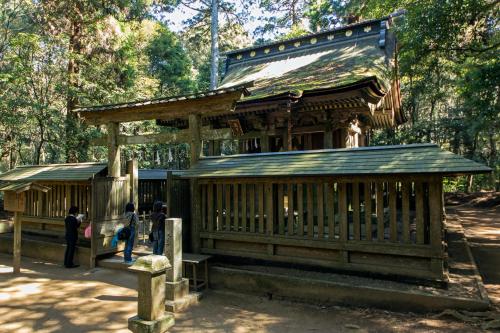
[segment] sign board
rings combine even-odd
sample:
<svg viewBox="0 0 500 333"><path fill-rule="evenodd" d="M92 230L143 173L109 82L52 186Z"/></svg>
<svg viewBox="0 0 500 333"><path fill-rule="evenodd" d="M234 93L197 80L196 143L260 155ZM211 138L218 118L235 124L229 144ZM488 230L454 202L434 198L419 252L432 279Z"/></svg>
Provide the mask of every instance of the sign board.
<svg viewBox="0 0 500 333"><path fill-rule="evenodd" d="M16 212L24 212L25 208L25 199L26 197L25 192L19 193L17 193L13 191L5 191L4 194L4 209L5 211Z"/></svg>

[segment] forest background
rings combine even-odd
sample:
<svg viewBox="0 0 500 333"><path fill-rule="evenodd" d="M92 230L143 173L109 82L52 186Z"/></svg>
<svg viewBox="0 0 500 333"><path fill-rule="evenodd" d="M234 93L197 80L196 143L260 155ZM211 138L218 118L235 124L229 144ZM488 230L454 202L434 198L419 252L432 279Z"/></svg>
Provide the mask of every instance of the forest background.
<svg viewBox="0 0 500 333"><path fill-rule="evenodd" d="M496 171L490 175L446 182L447 190L473 190L498 188L500 132L499 1L491 0L192 0L40 0L0 0L0 172L22 165L72 162L101 161L106 160L106 148L91 146L91 140L102 135L100 127L86 127L71 111L80 106L107 104L203 91L210 88L211 40L217 36L220 53L219 72L222 68L223 52L279 39L284 39L333 28L357 21L383 17L395 12L406 12L395 27L400 47L398 58L404 111L409 121L396 129L380 130L373 133L372 145L433 142L450 151L488 165ZM123 158L137 157L141 168L183 168L189 164L189 145L152 144L124 147ZM156 126L154 121L122 124L122 131L132 134L141 134L172 130ZM223 148L230 154L233 145L228 141Z"/></svg>

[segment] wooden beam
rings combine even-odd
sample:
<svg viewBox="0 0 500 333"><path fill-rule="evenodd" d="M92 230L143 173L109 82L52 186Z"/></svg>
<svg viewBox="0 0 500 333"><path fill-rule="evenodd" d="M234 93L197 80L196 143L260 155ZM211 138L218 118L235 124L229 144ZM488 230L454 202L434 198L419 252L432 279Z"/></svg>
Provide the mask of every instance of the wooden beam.
<svg viewBox="0 0 500 333"><path fill-rule="evenodd" d="M118 140L119 128L119 123L113 122L107 123L108 134L107 138L108 154L108 176L115 177L120 177L121 168L120 163L120 147L117 140Z"/></svg>
<svg viewBox="0 0 500 333"><path fill-rule="evenodd" d="M119 145L151 144L168 143L190 143L189 138L190 132L188 128L174 133L163 133L139 135L133 136L119 135L117 141ZM206 141L213 140L228 140L233 138L230 128L224 129L210 129L207 127L201 128L201 139ZM91 145L96 146L102 146L107 144L108 136L103 136L101 137L90 141Z"/></svg>

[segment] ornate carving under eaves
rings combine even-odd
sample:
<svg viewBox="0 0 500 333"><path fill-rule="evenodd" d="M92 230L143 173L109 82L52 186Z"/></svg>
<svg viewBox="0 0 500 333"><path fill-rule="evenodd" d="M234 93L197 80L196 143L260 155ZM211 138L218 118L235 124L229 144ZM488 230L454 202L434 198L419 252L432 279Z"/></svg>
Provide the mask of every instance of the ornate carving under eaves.
<svg viewBox="0 0 500 333"><path fill-rule="evenodd" d="M336 130L342 128L349 128L352 121L356 120L357 122L357 117L356 113L345 111L329 111L328 114L328 119L327 126L329 125L330 129L332 130Z"/></svg>

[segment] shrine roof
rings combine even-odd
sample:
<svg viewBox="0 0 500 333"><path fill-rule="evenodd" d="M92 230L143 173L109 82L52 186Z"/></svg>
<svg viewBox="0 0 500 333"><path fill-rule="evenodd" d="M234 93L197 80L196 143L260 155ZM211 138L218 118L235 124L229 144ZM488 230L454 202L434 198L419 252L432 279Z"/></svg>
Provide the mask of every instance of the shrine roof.
<svg viewBox="0 0 500 333"><path fill-rule="evenodd" d="M243 100L253 100L288 92L299 96L304 92L318 89L337 88L371 80L385 93L389 90L393 80L396 43L395 38L390 27L391 18L367 21L327 31L292 39L234 51L227 53L226 73L219 87L223 89L251 82L254 86L249 88L250 94Z"/></svg>
<svg viewBox="0 0 500 333"><path fill-rule="evenodd" d="M328 176L351 176L404 175L420 175L437 174L445 176L452 176L471 173L484 173L491 172L491 168L441 149L435 144L412 144L408 145L382 146L341 149L334 149L310 151L299 151L276 153L268 153L237 155L222 157L209 157L200 159L198 163L190 169L184 172L184 177L209 178L258 177Z"/></svg>
<svg viewBox="0 0 500 333"><path fill-rule="evenodd" d="M94 175L98 174L107 168L107 164L97 163L70 163L66 164L36 165L20 166L0 175L0 182L35 181L85 181L91 179Z"/></svg>

